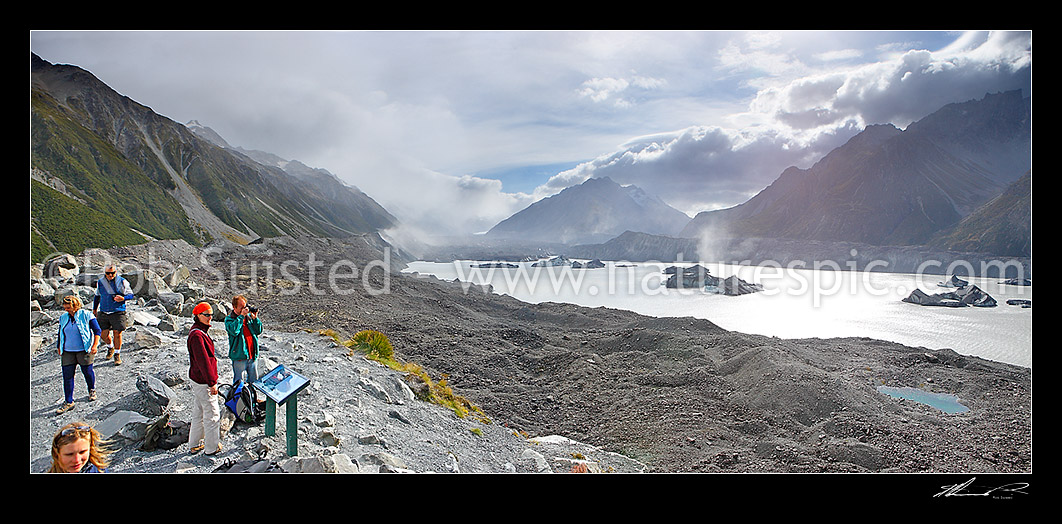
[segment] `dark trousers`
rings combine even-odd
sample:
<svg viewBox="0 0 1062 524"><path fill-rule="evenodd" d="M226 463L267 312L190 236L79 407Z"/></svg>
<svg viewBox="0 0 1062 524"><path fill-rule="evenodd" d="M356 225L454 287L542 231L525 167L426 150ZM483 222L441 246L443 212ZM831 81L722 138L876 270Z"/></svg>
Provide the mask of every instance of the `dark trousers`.
<svg viewBox="0 0 1062 524"><path fill-rule="evenodd" d="M88 387L90 391L95 389L95 377L90 355L81 355L64 353L62 369L65 399L67 403L72 403L73 399L74 383L77 365L80 365ZM67 364L72 356L75 362Z"/></svg>

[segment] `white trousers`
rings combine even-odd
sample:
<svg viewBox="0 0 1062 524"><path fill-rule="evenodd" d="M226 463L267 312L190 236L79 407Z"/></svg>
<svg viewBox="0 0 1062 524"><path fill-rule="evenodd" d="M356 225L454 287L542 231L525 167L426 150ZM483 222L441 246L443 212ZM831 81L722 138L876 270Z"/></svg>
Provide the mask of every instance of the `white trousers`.
<svg viewBox="0 0 1062 524"><path fill-rule="evenodd" d="M200 441L204 442L206 451L212 451L217 448L220 438L220 407L217 401L219 396L210 393L208 386L192 382L191 387L194 399L189 432L189 443L191 447L197 446Z"/></svg>

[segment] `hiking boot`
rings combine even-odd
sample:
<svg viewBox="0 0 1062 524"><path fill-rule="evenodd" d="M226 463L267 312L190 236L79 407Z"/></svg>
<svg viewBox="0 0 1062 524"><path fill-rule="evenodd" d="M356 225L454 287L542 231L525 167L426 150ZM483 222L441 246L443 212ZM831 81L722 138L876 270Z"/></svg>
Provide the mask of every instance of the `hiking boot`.
<svg viewBox="0 0 1062 524"><path fill-rule="evenodd" d="M121 365L122 361L121 360L120 353L115 353L113 358L114 360L114 364L117 365Z"/></svg>
<svg viewBox="0 0 1062 524"><path fill-rule="evenodd" d="M214 451L210 452L206 452L203 454L208 455L215 455L221 452L222 450L222 444L218 443L217 447Z"/></svg>
<svg viewBox="0 0 1062 524"><path fill-rule="evenodd" d="M106 359L109 360L114 356L115 352L114 348L112 347L108 347L107 350Z"/></svg>
<svg viewBox="0 0 1062 524"><path fill-rule="evenodd" d="M205 446L205 444L201 442L196 446L192 447L189 451L190 454L195 454L203 450Z"/></svg>
<svg viewBox="0 0 1062 524"><path fill-rule="evenodd" d="M93 389L89 391L88 401L93 401L97 400L97 398L96 391Z"/></svg>
<svg viewBox="0 0 1062 524"><path fill-rule="evenodd" d="M56 410L56 414L61 414L74 408L74 403L70 402L71 403L65 403Z"/></svg>

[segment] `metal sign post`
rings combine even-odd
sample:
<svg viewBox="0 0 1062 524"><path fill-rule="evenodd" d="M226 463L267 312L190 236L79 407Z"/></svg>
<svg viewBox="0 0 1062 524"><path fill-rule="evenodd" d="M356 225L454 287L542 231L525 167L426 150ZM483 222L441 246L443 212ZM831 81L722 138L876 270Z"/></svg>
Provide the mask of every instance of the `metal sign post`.
<svg viewBox="0 0 1062 524"><path fill-rule="evenodd" d="M290 457L297 455L297 393L309 385L309 380L297 373L286 368L282 365L279 365L253 384L255 388L267 397L265 431L266 436L276 436L276 412L277 406L286 405L286 437L287 453Z"/></svg>

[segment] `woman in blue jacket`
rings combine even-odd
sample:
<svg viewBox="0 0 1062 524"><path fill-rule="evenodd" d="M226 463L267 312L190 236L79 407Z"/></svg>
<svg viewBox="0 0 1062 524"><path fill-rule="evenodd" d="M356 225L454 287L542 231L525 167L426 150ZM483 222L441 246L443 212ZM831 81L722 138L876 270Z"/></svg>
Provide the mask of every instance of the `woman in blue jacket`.
<svg viewBox="0 0 1062 524"><path fill-rule="evenodd" d="M93 359L98 349L101 332L98 322L90 312L83 309L83 305L78 295L69 295L63 299L62 304L66 313L60 317L57 345L61 361L65 399L65 403L57 409L57 414L65 412L74 407L73 398L74 383L76 367L80 365L88 387L90 401L96 400L95 379L93 368Z"/></svg>

